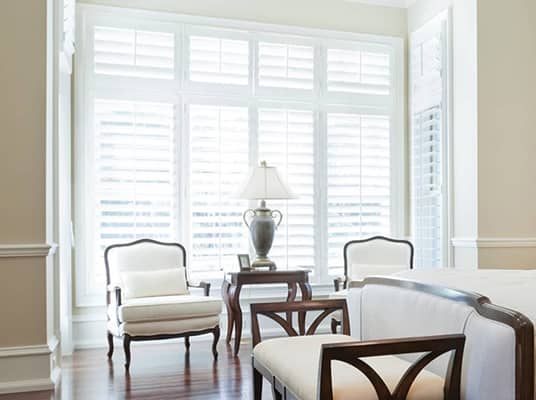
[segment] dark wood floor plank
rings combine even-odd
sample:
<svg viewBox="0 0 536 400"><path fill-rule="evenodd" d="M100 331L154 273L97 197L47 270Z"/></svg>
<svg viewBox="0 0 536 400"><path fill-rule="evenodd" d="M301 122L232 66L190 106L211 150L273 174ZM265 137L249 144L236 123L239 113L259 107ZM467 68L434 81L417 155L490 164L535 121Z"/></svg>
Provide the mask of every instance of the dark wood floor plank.
<svg viewBox="0 0 536 400"><path fill-rule="evenodd" d="M209 342L192 342L189 355L185 354L183 342L165 343L155 344L133 344L130 374L126 375L123 367L124 359L120 351L115 352L112 363L107 362L106 349L84 350L78 351L71 357L66 357L63 362L61 383L55 392L36 392L6 395L0 395L0 400L145 400L169 400L182 399L203 400L248 399L252 398L250 357L251 349L250 343L244 343L239 357L233 357L231 347L221 343L219 347L220 356L218 361L214 363ZM263 397L267 399L271 398L268 390Z"/></svg>

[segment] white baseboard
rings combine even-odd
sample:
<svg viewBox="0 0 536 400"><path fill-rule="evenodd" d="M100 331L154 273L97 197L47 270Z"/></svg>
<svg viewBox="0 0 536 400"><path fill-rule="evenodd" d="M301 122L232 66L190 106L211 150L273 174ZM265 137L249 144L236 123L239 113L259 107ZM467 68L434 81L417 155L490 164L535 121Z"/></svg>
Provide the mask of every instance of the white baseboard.
<svg viewBox="0 0 536 400"><path fill-rule="evenodd" d="M48 344L10 347L0 348L0 370L2 373L0 376L0 394L49 390L53 390L61 378L61 370L57 362L57 355L59 340L55 337L51 337Z"/></svg>

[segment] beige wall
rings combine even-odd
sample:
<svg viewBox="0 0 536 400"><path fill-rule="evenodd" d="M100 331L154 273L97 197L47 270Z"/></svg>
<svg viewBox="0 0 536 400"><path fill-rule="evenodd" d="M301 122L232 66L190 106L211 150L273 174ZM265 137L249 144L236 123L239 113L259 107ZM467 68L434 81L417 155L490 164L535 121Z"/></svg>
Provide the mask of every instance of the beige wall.
<svg viewBox="0 0 536 400"><path fill-rule="evenodd" d="M478 10L478 127L478 194L478 235L485 238L514 238L513 242L524 240L529 242L529 247L508 247L506 243L498 248L479 249L479 264L481 268L536 268L536 95L536 2L532 0L509 0L507 6L500 0L480 0Z"/></svg>
<svg viewBox="0 0 536 400"><path fill-rule="evenodd" d="M536 151L536 74L536 3L532 0L514 0L507 2L496 0L418 0L408 11L408 30L412 32L443 9L452 7L453 23L453 137L452 157L453 237L464 246L454 248L455 267L484 268L536 268L536 159L533 155Z"/></svg>
<svg viewBox="0 0 536 400"><path fill-rule="evenodd" d="M507 6L500 0L481 0L478 9L478 59L479 71L478 98L479 152L478 156L479 172L479 235L485 237L527 237L536 238L536 2L532 0L509 0Z"/></svg>
<svg viewBox="0 0 536 400"><path fill-rule="evenodd" d="M46 98L46 0L36 1L12 1L3 3L0 15L0 122L0 180L2 187L0 206L0 245L15 244L44 244L46 239L45 224L45 151L46 131L45 120ZM2 327L0 331L0 347L46 343L46 266L44 257L26 257L22 258L0 258L0 314L2 318Z"/></svg>
<svg viewBox="0 0 536 400"><path fill-rule="evenodd" d="M0 205L0 243L40 243L45 241L45 98L46 72L46 1L12 1L3 3L0 15L0 47L1 51L0 74L0 179L2 190Z"/></svg>
<svg viewBox="0 0 536 400"><path fill-rule="evenodd" d="M392 7L381 7L348 2L339 0L195 0L83 0L79 2L144 9L222 18L246 20L259 22L302 26L307 27L406 37L407 29L406 10Z"/></svg>

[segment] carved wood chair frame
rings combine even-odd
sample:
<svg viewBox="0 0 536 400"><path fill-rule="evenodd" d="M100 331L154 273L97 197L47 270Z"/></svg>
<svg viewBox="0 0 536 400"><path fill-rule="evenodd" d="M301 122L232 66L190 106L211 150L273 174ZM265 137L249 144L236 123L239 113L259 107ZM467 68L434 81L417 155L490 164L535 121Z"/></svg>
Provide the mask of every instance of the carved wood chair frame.
<svg viewBox="0 0 536 400"><path fill-rule="evenodd" d="M110 305L112 292L115 296L115 303L117 320L116 323L120 325L119 316L119 308L122 304L121 288L116 286L110 287L111 282L110 277L109 252L115 248L134 246L143 243L150 243L163 246L173 246L179 248L182 253L182 266L185 270L185 277L188 288L196 288L203 289L204 296L209 296L211 284L207 282L192 283L188 279L186 257L186 249L180 243L168 242L163 242L151 239L141 239L131 242L112 245L105 249L104 256L106 271L106 282L107 286L106 297L106 307ZM190 348L190 337L200 335L211 333L213 334L212 352L215 360L218 358L217 345L220 335L220 328L218 323L214 328L180 333L176 334L162 334L152 335L134 336L127 334L122 335L125 358L125 367L128 372L131 361L131 356L130 345L132 341L141 341L158 340L178 338L184 338L187 353ZM107 332L108 350L107 356L111 360L114 350L114 334L108 330ZM108 314L108 320L111 318Z"/></svg>
<svg viewBox="0 0 536 400"><path fill-rule="evenodd" d="M331 362L336 361L344 362L361 371L374 387L379 400L404 400L417 376L429 363L445 353L452 352L446 375L444 387L445 400L460 400L461 371L465 338L464 334L455 334L427 337L370 341L361 341L327 344L322 344L318 380L318 400L331 400L333 396ZM322 311L313 321L304 335L313 335L323 320L335 311L342 311L342 333L349 335L348 313L345 299L336 300L309 301L290 303L271 303L251 304L253 347L261 341L259 322L259 314L269 318L278 323L289 336L300 336L290 321L277 314L282 313L287 316L293 312L307 313L313 311ZM404 373L392 394L382 378L363 358L386 355L408 354L409 353L424 353ZM276 376L252 356L254 400L261 400L263 377L271 383L274 400L295 400L299 399L283 384L281 377ZM300 357L299 353L293 356Z"/></svg>

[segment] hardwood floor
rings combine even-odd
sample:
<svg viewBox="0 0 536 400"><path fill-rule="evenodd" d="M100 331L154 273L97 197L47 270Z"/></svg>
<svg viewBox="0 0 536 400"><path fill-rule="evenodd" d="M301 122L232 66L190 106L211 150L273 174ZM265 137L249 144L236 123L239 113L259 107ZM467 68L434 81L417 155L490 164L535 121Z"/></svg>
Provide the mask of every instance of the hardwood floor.
<svg viewBox="0 0 536 400"><path fill-rule="evenodd" d="M61 383L55 393L47 392L24 393L15 395L0 395L0 400L107 400L134 399L155 400L178 399L252 399L250 359L251 342L244 342L241 347L239 357L233 357L231 347L220 341L218 362L213 362L210 342L192 341L189 356L185 351L184 342L145 344L132 343L132 362L129 375L125 375L123 353L118 341L112 363L107 362L106 349L76 351L72 357L67 357L63 360L62 377ZM272 399L268 384L264 384L263 399Z"/></svg>

